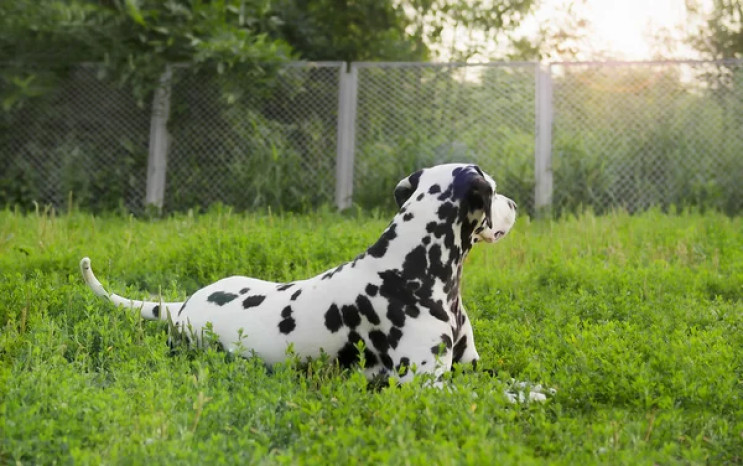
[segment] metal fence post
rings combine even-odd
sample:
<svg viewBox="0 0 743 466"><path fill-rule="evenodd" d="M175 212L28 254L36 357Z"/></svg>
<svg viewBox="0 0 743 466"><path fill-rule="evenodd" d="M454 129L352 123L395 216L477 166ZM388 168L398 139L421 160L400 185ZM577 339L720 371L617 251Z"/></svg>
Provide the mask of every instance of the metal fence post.
<svg viewBox="0 0 743 466"><path fill-rule="evenodd" d="M340 72L337 135L336 180L335 200L338 209L342 210L351 206L353 191L354 158L355 144L355 129L357 104L358 74L356 65L351 62L346 70L346 65L341 66Z"/></svg>
<svg viewBox="0 0 743 466"><path fill-rule="evenodd" d="M546 217L551 216L553 192L552 149L552 137L553 111L551 65L543 65L537 62L536 69L537 73L536 86L536 133L534 166L535 170L535 212L538 217Z"/></svg>
<svg viewBox="0 0 743 466"><path fill-rule="evenodd" d="M170 108L171 83L172 71L169 65L161 76L159 86L154 93L151 118L148 161L145 206L151 205L156 207L158 211L162 210L164 198L167 164L167 155L169 143L169 137L167 129L167 123L169 118Z"/></svg>

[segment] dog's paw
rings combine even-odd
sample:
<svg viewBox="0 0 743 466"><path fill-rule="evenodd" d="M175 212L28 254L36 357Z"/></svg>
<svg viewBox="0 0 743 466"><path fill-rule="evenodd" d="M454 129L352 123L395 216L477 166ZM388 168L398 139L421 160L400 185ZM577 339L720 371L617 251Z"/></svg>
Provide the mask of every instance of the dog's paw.
<svg viewBox="0 0 743 466"><path fill-rule="evenodd" d="M528 382L517 381L511 378L510 386L503 392L507 400L512 403L539 402L545 402L547 397L555 394L556 390L552 388L545 388L540 384L534 385Z"/></svg>

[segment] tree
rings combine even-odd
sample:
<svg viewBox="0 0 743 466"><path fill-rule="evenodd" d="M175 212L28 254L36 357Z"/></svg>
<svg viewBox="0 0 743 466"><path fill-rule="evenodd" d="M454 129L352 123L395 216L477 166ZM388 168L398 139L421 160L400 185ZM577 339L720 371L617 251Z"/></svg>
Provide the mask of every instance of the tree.
<svg viewBox="0 0 743 466"><path fill-rule="evenodd" d="M54 79L71 66L84 62L102 63L104 72L117 81L130 84L138 98L143 98L156 84L166 65L170 63L187 63L197 67L207 66L219 69L240 66L259 74L262 67L290 57L291 48L285 41L269 36L268 31L278 20L270 14L269 0L226 0L215 2L196 0L36 0L32 1L9 0L0 2L0 60L3 64L2 76L5 83L3 106L7 108L25 97L40 93L53 84Z"/></svg>
<svg viewBox="0 0 743 466"><path fill-rule="evenodd" d="M394 0L276 0L272 10L281 21L275 33L281 38L292 45L295 52L303 59L316 61L425 60L428 56L428 50L419 33L410 29L411 20L404 11L404 7Z"/></svg>
<svg viewBox="0 0 743 466"><path fill-rule="evenodd" d="M530 35L519 35L509 34L511 50L507 55L509 59L522 61L535 60L561 60L574 59L579 56L581 50L585 50L588 43L588 30L591 23L580 13L580 9L576 7L576 3L584 4L586 0L570 0L562 3L559 8L549 14L549 21L540 21L537 31Z"/></svg>
<svg viewBox="0 0 743 466"><path fill-rule="evenodd" d="M420 37L424 44L448 61L465 62L473 58L487 57L493 45L504 39L503 32L514 30L531 11L537 0L409 0L402 3L411 21L410 29L415 37Z"/></svg>
<svg viewBox="0 0 743 466"><path fill-rule="evenodd" d="M686 4L689 12L703 18L703 24L689 37L689 41L697 50L714 59L743 58L743 0L712 0L712 9L706 13L701 0L687 0Z"/></svg>

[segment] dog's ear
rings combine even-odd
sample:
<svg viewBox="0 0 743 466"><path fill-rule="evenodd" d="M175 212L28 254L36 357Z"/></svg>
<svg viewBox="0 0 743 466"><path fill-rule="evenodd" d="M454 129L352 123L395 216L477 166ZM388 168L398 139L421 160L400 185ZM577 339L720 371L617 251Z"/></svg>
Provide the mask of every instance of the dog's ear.
<svg viewBox="0 0 743 466"><path fill-rule="evenodd" d="M478 167L478 173L472 178L466 197L468 206L470 211L483 210L486 216L487 225L492 228L491 208L492 210L493 189L491 185L484 177Z"/></svg>
<svg viewBox="0 0 743 466"><path fill-rule="evenodd" d="M410 198L417 188L420 177L422 173L422 169L403 179L398 183L394 191L394 195L397 204L399 208Z"/></svg>

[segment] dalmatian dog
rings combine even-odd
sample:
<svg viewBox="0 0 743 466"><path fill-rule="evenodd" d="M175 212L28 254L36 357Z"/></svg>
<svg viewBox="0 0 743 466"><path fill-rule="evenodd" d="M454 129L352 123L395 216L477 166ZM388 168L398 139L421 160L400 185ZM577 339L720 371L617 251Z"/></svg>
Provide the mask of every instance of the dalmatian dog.
<svg viewBox="0 0 743 466"><path fill-rule="evenodd" d="M518 208L511 199L496 193L496 182L477 166L470 164L445 164L417 171L399 182L393 193L400 210L375 243L353 260L312 278L286 283L276 283L240 276L224 278L197 291L184 302L162 302L131 300L106 291L94 275L88 258L83 258L80 265L84 280L94 293L118 306L139 310L143 318L149 320L170 320L176 330L201 343L205 329L228 351L247 357L258 356L269 366L285 360L289 346L299 358L317 358L326 353L343 367L355 367L363 355L365 376L370 379L393 376L401 382L409 381L415 373L431 373L438 376L451 369L453 363L476 363L479 358L475 345L472 328L460 296L460 286L464 261L474 244L480 242L495 243L512 229ZM531 400L541 400L545 396L536 389L529 394Z"/></svg>

